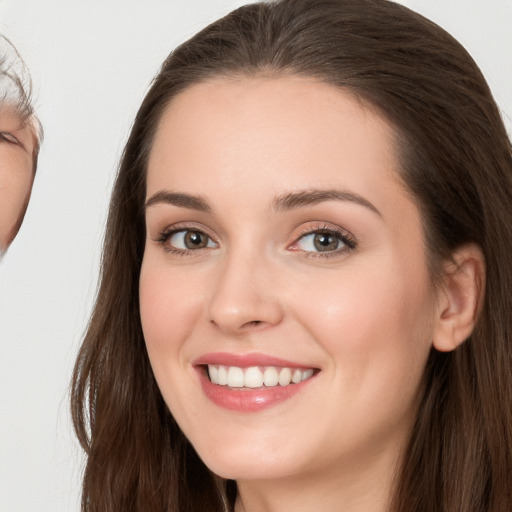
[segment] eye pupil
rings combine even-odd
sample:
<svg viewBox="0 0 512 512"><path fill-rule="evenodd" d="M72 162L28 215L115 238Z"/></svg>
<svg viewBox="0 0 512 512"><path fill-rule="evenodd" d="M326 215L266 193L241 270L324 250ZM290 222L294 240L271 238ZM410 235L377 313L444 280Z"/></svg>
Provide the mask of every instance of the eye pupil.
<svg viewBox="0 0 512 512"><path fill-rule="evenodd" d="M191 231L188 231L185 236L184 243L185 241L185 246L189 249L193 249L202 248L207 246L207 237L203 233Z"/></svg>
<svg viewBox="0 0 512 512"><path fill-rule="evenodd" d="M335 235L328 233L317 233L314 238L314 242L315 248L319 251L334 250L338 248L338 239Z"/></svg>

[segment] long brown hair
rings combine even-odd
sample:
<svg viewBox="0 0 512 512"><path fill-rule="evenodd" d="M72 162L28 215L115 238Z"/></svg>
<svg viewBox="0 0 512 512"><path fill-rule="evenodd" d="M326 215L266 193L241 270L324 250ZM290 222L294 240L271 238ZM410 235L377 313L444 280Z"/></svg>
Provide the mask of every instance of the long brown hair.
<svg viewBox="0 0 512 512"><path fill-rule="evenodd" d="M392 512L511 512L512 504L512 149L497 107L477 65L458 42L438 26L406 8L385 0L283 0L244 6L216 22L173 51L163 65L140 108L124 152L112 196L104 245L101 278L96 304L75 367L72 389L72 411L76 432L87 455L83 487L82 511L233 511L236 485L211 475L179 429L161 397L150 368L140 324L138 282L145 241L144 211L146 168L152 141L164 109L181 90L214 76L294 74L313 77L347 90L378 110L396 128L402 180L417 200L423 218L430 269L435 282L441 263L461 244L477 243L485 255L487 278L486 297L473 335L453 353L432 352L425 371L425 390L402 466L397 471Z"/></svg>

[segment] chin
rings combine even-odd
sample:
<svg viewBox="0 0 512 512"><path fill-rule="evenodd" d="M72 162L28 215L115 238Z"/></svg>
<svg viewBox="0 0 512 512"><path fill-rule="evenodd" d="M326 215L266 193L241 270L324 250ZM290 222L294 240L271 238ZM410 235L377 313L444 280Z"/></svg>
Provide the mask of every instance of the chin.
<svg viewBox="0 0 512 512"><path fill-rule="evenodd" d="M243 446L232 443L228 446L217 444L212 446L222 446L222 449L214 449L202 450L199 446L198 454L208 468L214 473L222 478L236 480L263 480L284 478L300 471L301 461L297 459L298 448L294 450L295 454L293 457L276 448L265 448L256 444L247 443Z"/></svg>
<svg viewBox="0 0 512 512"><path fill-rule="evenodd" d="M215 461L212 465L205 462L207 466L212 472L220 477L227 479L239 481L246 480L244 481L270 480L282 478L290 474L285 468L270 465L261 461L244 462L238 461Z"/></svg>

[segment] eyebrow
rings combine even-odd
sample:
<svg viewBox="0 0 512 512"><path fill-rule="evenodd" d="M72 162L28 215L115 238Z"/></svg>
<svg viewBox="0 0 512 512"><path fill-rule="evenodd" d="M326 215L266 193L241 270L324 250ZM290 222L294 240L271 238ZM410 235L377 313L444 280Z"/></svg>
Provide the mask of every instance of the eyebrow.
<svg viewBox="0 0 512 512"><path fill-rule="evenodd" d="M369 201L363 197L355 193L346 190L330 189L309 189L285 194L275 199L273 203L273 208L277 211L290 210L306 206L314 205L322 202L331 201L349 201L365 207L382 217L380 211Z"/></svg>
<svg viewBox="0 0 512 512"><path fill-rule="evenodd" d="M145 206L146 209L156 204L169 204L180 207L206 212L210 212L211 208L205 199L200 196L193 195L182 193L176 193L163 190L154 194L146 201Z"/></svg>
<svg viewBox="0 0 512 512"><path fill-rule="evenodd" d="M310 189L288 193L277 197L272 204L272 208L277 212L289 210L309 206L328 201L347 201L355 203L365 207L380 216L382 216L378 209L370 202L361 196L352 192L346 190L330 189ZM185 193L173 192L163 190L154 194L145 202L145 209L157 204L170 204L179 207L186 208L208 213L212 210L206 199L200 196Z"/></svg>

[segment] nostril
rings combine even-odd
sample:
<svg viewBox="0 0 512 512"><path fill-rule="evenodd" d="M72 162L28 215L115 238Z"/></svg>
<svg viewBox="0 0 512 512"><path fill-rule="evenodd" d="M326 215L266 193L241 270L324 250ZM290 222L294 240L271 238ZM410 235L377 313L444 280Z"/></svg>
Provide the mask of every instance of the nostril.
<svg viewBox="0 0 512 512"><path fill-rule="evenodd" d="M262 320L255 320L244 322L240 324L234 325L230 325L225 322L218 322L214 319L210 319L210 324L218 328L222 329L226 329L236 331L243 332L261 327L262 327L267 323Z"/></svg>
<svg viewBox="0 0 512 512"><path fill-rule="evenodd" d="M261 324L263 322L259 320L253 320L255 321L246 322L242 327L248 328L253 327L255 327Z"/></svg>

